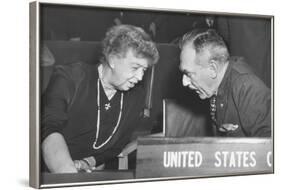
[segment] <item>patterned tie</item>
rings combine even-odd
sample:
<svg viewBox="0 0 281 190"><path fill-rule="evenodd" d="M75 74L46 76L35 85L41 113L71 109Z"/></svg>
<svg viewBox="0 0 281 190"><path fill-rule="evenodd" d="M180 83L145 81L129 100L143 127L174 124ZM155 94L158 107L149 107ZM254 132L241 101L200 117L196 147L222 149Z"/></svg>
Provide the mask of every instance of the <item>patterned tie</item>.
<svg viewBox="0 0 281 190"><path fill-rule="evenodd" d="M217 127L216 114L216 95L215 95L211 97L210 102L210 112L212 123L213 128L215 131Z"/></svg>

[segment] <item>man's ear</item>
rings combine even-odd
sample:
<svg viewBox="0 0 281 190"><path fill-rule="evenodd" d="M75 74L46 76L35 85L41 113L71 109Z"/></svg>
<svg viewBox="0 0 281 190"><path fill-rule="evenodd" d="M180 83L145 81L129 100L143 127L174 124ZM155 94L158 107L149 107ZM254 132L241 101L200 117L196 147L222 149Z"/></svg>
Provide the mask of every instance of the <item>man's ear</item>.
<svg viewBox="0 0 281 190"><path fill-rule="evenodd" d="M211 75L211 78L214 79L217 77L218 73L218 66L216 61L212 59L211 61L210 59L209 66L210 71Z"/></svg>

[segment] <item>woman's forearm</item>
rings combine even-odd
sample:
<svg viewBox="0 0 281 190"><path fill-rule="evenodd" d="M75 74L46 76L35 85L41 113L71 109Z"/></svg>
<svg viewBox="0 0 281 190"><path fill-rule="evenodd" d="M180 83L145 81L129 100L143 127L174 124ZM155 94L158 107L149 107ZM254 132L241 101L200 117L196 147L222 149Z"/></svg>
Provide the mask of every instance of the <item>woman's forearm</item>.
<svg viewBox="0 0 281 190"><path fill-rule="evenodd" d="M74 163L70 155L67 145L63 136L59 133L56 132L51 134L45 138L42 144L42 148L43 158L50 172L55 173L76 173L77 171L75 167Z"/></svg>

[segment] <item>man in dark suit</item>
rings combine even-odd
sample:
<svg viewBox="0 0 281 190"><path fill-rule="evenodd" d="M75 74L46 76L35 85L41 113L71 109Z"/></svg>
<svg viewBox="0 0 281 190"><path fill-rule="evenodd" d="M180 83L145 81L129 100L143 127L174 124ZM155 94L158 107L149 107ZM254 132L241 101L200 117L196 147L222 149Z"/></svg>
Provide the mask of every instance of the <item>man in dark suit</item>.
<svg viewBox="0 0 281 190"><path fill-rule="evenodd" d="M229 136L244 137L271 136L271 91L251 70L247 64L240 58L230 57L225 43L222 38L215 30L209 29L205 30L194 30L184 35L180 45L181 50L180 61L180 69L183 74L182 84L187 86L198 94L201 99L210 98L210 112L213 125L213 131L215 136Z"/></svg>

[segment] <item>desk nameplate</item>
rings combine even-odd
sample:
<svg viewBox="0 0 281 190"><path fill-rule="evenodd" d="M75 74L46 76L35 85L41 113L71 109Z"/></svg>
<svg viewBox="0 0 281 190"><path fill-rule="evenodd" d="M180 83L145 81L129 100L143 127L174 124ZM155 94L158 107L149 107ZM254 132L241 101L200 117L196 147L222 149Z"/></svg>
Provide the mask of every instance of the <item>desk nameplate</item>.
<svg viewBox="0 0 281 190"><path fill-rule="evenodd" d="M136 178L157 177L176 177L180 176L187 177L213 176L246 174L263 173L273 173L273 164L272 143L271 139L263 138L166 138L144 137L138 139Z"/></svg>

